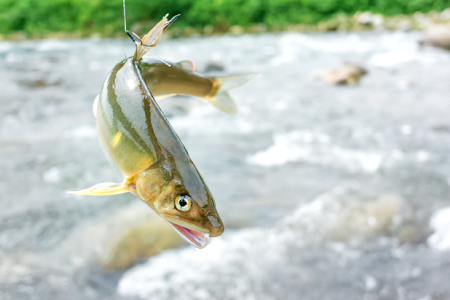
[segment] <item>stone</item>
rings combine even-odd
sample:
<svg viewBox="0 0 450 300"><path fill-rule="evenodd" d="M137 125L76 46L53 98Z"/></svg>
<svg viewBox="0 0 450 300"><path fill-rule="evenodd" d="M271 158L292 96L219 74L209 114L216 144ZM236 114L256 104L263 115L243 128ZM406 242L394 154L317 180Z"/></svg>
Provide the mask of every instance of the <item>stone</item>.
<svg viewBox="0 0 450 300"><path fill-rule="evenodd" d="M424 33L424 38L418 43L422 46L425 45L429 45L435 47L441 48L443 49L450 50L450 25L434 25L427 28Z"/></svg>
<svg viewBox="0 0 450 300"><path fill-rule="evenodd" d="M332 84L339 85L357 85L359 82L361 77L368 73L363 67L356 64L344 64L337 68L327 72L322 75L322 79L327 82Z"/></svg>
<svg viewBox="0 0 450 300"><path fill-rule="evenodd" d="M148 258L157 254L164 250L178 247L187 244L166 222L143 203L138 202L125 207L120 208L109 216L87 226L80 232L75 233L65 246L69 249L69 256L74 264L85 264L85 263L97 265L106 270L116 270L131 267L138 259Z"/></svg>
<svg viewBox="0 0 450 300"><path fill-rule="evenodd" d="M224 64L218 61L210 61L208 62L207 62L204 69L204 73L219 72L223 72L225 69Z"/></svg>

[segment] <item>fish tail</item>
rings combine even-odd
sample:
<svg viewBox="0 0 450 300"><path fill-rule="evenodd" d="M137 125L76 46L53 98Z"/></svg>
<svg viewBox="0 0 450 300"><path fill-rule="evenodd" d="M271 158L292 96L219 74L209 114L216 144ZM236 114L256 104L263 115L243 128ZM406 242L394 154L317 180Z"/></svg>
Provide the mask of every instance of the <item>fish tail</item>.
<svg viewBox="0 0 450 300"><path fill-rule="evenodd" d="M213 79L215 84L218 88L216 94L213 96L207 97L207 100L213 105L222 111L229 114L233 114L237 113L237 109L236 105L234 101L229 94L230 90L238 87L243 85L257 75L253 73L247 74L242 74L224 77L217 77Z"/></svg>

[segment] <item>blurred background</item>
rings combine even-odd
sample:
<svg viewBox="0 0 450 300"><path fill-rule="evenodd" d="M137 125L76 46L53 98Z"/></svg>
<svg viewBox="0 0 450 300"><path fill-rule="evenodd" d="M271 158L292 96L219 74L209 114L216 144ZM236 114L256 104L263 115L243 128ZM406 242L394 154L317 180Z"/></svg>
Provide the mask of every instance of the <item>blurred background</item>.
<svg viewBox="0 0 450 300"><path fill-rule="evenodd" d="M412 0L321 1L317 0L215 0L127 1L127 28L142 35L166 14L182 14L151 53L170 61L194 60L196 71L211 77L253 72L261 74L246 85L231 92L240 112L228 116L200 99L179 96L162 100L159 104L183 142L213 194L227 231L202 250L187 245L147 206L130 194L102 197L74 196L64 192L104 182L119 182L123 179L105 159L97 139L92 104L110 70L120 61L134 53L134 46L123 31L122 1L44 0L0 1L0 299L338 299L396 299L429 300L450 299L450 81L450 1Z"/></svg>

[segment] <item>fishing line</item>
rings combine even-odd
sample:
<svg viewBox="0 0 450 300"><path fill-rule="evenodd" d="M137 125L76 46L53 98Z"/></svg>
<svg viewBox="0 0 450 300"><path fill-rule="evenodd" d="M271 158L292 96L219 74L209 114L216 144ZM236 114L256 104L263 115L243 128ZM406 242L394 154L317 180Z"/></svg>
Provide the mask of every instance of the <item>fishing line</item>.
<svg viewBox="0 0 450 300"><path fill-rule="evenodd" d="M132 35L128 32L126 24L126 9L125 0L123 0L123 4L124 22L124 29L127 34L131 37L133 41L135 41L136 45L138 45L135 40ZM150 53L149 53L151 56L159 60L163 63L167 65L169 67L171 67L171 65L162 59L157 56ZM170 20L170 24L171 23L176 20L176 18L180 15L176 15ZM142 44L141 40L139 38L139 44ZM168 15L167 13L166 18Z"/></svg>
<svg viewBox="0 0 450 300"><path fill-rule="evenodd" d="M164 63L165 64L169 67L170 67L172 66L168 63L164 61L164 60L157 56L151 53L148 53L148 54Z"/></svg>
<svg viewBox="0 0 450 300"><path fill-rule="evenodd" d="M127 32L126 23L126 11L125 4L125 0L123 0L123 4L124 18L124 28L125 32Z"/></svg>

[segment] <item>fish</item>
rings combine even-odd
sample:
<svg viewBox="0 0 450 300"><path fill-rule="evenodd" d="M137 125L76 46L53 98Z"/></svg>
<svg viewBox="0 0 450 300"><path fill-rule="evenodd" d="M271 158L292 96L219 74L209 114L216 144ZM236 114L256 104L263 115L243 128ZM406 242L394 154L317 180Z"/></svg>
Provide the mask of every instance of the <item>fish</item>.
<svg viewBox="0 0 450 300"><path fill-rule="evenodd" d="M184 146L157 103L154 96L177 93L194 95L211 99L220 94L223 99L227 94L228 88L221 88L218 83L226 85L228 81L202 77L186 70L186 64L176 64L166 67L156 63L144 63L141 58L158 43L164 30L175 20L177 16L169 20L167 14L141 39L134 33L127 32L136 45L136 49L134 55L118 63L107 76L94 103L94 111L98 136L104 153L111 164L123 174L125 180L121 183L101 183L86 189L67 192L73 194L98 196L122 194L130 192L136 196L166 221L189 243L199 248L203 248L211 242L211 237L220 236L224 231L224 225L217 211L214 199L211 193ZM233 106L229 104L224 106L229 112ZM219 100L210 103L224 103Z"/></svg>
<svg viewBox="0 0 450 300"><path fill-rule="evenodd" d="M208 77L194 72L194 63L191 61L184 61L173 63L161 61L157 58L151 58L139 63L141 70L142 77L152 94L157 100L166 98L166 97L180 94L194 96L204 99L220 110L228 114L233 114L237 113L237 108L236 104L229 94L229 91L243 85L255 77L255 73L242 74L220 77Z"/></svg>

